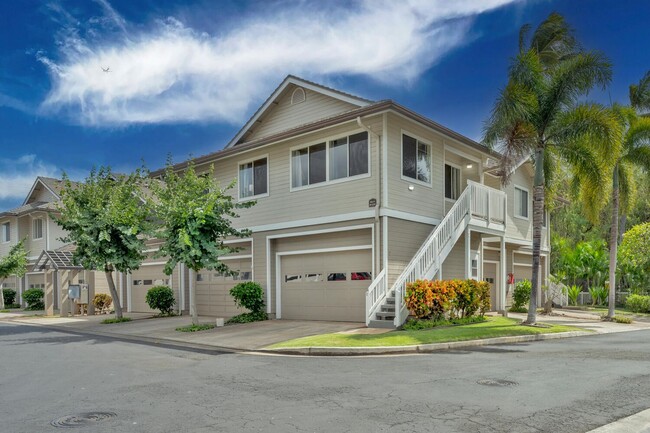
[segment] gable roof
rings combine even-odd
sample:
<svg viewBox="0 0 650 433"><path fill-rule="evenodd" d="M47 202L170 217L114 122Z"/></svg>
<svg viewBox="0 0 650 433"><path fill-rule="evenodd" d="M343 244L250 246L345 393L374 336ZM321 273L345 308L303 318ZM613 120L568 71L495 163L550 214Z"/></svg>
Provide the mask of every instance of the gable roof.
<svg viewBox="0 0 650 433"><path fill-rule="evenodd" d="M289 74L246 123L230 141L225 147L226 150L240 143L247 132L253 128L258 120L264 116L272 107L288 86L293 85L301 87L348 103L358 107L364 107L374 103L372 101L316 83Z"/></svg>
<svg viewBox="0 0 650 433"><path fill-rule="evenodd" d="M60 192L63 186L63 182L61 180L53 178L38 176L35 181L30 190L23 203L23 205L27 205L34 192L36 188L39 184L43 185L44 187L58 199L60 199Z"/></svg>

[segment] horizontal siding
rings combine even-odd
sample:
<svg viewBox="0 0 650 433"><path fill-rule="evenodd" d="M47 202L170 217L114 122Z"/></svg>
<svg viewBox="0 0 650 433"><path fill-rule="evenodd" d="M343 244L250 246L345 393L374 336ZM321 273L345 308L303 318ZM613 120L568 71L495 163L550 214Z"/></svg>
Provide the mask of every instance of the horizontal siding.
<svg viewBox="0 0 650 433"><path fill-rule="evenodd" d="M361 131L355 122L342 126L311 134L295 139L217 161L215 165L215 176L224 187L238 177L238 167L241 162L265 156L269 157L269 196L260 198L252 208L239 210L240 218L234 219L234 226L241 228L349 213L369 210L368 201L377 196L376 190L378 179L375 161L378 143L374 135L370 133L370 168L371 176L332 184L323 184L296 191L290 191L291 180L290 171L290 149L295 146L316 143L320 141L340 138ZM363 121L379 134L382 128L381 115ZM236 197L238 192L236 187L230 191Z"/></svg>
<svg viewBox="0 0 650 433"><path fill-rule="evenodd" d="M434 226L426 224L393 218L388 218L388 283L390 287L402 272L434 228Z"/></svg>
<svg viewBox="0 0 650 433"><path fill-rule="evenodd" d="M291 104L291 98L296 86L290 84L279 98L276 106L271 106L269 112L261 118L261 122L257 123L250 135L246 136L246 141L250 141L284 131L303 124L309 123L341 113L358 107L354 105L304 88L306 97L305 101L297 104Z"/></svg>

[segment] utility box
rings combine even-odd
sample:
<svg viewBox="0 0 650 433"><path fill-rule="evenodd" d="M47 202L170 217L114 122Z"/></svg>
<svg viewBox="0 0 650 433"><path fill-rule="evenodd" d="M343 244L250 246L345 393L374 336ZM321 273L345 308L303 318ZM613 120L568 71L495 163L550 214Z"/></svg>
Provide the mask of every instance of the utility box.
<svg viewBox="0 0 650 433"><path fill-rule="evenodd" d="M82 304L89 304L89 289L88 284L80 284L80 297L77 303Z"/></svg>

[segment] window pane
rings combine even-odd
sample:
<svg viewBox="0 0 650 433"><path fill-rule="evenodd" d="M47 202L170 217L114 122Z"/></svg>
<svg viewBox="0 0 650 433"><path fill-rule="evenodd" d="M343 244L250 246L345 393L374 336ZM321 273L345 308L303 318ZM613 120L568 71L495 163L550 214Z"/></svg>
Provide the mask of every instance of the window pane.
<svg viewBox="0 0 650 433"><path fill-rule="evenodd" d="M266 194L268 190L267 187L267 159L265 158L254 162L254 195Z"/></svg>
<svg viewBox="0 0 650 433"><path fill-rule="evenodd" d="M327 279L327 281L343 281L347 280L347 276L346 273L329 273Z"/></svg>
<svg viewBox="0 0 650 433"><path fill-rule="evenodd" d="M417 141L413 138L403 134L402 141L402 155L403 159L402 164L402 172L403 176L409 177L417 180L416 169L416 165Z"/></svg>
<svg viewBox="0 0 650 433"><path fill-rule="evenodd" d="M240 197L242 198L249 197L253 195L253 165L254 164L250 163L240 165L239 176Z"/></svg>
<svg viewBox="0 0 650 433"><path fill-rule="evenodd" d="M422 143L418 143L417 162L417 179L421 181L429 183L431 179L430 161L429 154L429 145Z"/></svg>
<svg viewBox="0 0 650 433"><path fill-rule="evenodd" d="M372 277L370 272L352 272L351 275L351 280L372 280Z"/></svg>
<svg viewBox="0 0 650 433"><path fill-rule="evenodd" d="M460 170L454 167L445 164L445 197L451 199L455 200L458 198L460 190Z"/></svg>
<svg viewBox="0 0 650 433"><path fill-rule="evenodd" d="M305 275L305 281L310 282L318 282L322 281L322 274L318 273L309 273Z"/></svg>
<svg viewBox="0 0 650 433"><path fill-rule="evenodd" d="M349 176L353 176L368 173L368 135L366 131L362 133L356 134L349 137Z"/></svg>
<svg viewBox="0 0 650 433"><path fill-rule="evenodd" d="M293 274L295 275L285 275L285 282L291 282L300 281L301 279L301 275L297 275Z"/></svg>
<svg viewBox="0 0 650 433"><path fill-rule="evenodd" d="M326 180L326 143L322 143L309 147L309 185L322 182Z"/></svg>
<svg viewBox="0 0 650 433"><path fill-rule="evenodd" d="M335 140L330 143L330 180L340 179L348 176L348 149L347 136L346 138Z"/></svg>
<svg viewBox="0 0 650 433"><path fill-rule="evenodd" d="M525 217L528 217L528 192L522 190L521 193L522 200L521 201L521 215Z"/></svg>
<svg viewBox="0 0 650 433"><path fill-rule="evenodd" d="M297 150L292 152L292 187L298 187L308 185L308 176L309 172L308 159L308 155L309 151L307 148Z"/></svg>

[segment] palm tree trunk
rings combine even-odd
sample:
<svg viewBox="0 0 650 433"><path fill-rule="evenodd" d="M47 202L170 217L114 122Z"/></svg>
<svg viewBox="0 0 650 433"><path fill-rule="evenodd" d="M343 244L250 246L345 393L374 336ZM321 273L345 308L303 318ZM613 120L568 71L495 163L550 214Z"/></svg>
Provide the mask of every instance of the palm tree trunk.
<svg viewBox="0 0 650 433"><path fill-rule="evenodd" d="M115 282L114 284L112 269L108 267L105 268L105 273L110 293L113 300L113 304L115 312L116 318L122 318L123 316L122 309L119 297L115 287ZM90 299L89 302L93 302Z"/></svg>
<svg viewBox="0 0 650 433"><path fill-rule="evenodd" d="M613 318L615 314L616 276L617 255L618 241L619 196L618 164L614 168L613 178L612 201L612 223L610 233L610 250L609 273L609 285L608 318Z"/></svg>
<svg viewBox="0 0 650 433"><path fill-rule="evenodd" d="M540 265L541 239L543 218L545 193L544 188L544 173L543 169L544 161L544 148L540 146L536 149L535 156L535 172L533 194L533 239L532 262L532 276L531 293L527 319L525 323L532 325L536 323L537 296L540 286L539 282L540 278Z"/></svg>

